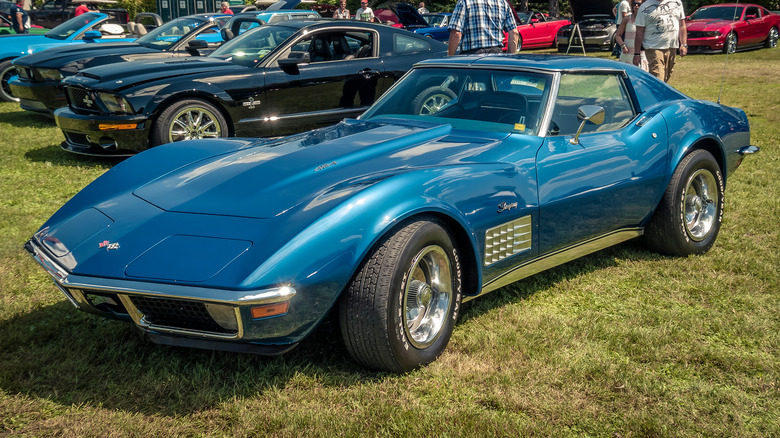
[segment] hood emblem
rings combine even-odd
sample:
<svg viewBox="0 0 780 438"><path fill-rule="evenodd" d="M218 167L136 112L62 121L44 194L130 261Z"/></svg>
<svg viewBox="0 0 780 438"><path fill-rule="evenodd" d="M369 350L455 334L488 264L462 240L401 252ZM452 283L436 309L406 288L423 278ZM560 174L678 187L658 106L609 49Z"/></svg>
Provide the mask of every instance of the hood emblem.
<svg viewBox="0 0 780 438"><path fill-rule="evenodd" d="M107 251L119 249L119 243L117 242L112 243L107 240L103 241L99 243L99 248L105 248L106 250Z"/></svg>
<svg viewBox="0 0 780 438"><path fill-rule="evenodd" d="M332 166L337 164L334 160L333 162L324 164L321 165L316 168L315 167L315 172L320 171L324 169Z"/></svg>
<svg viewBox="0 0 780 438"><path fill-rule="evenodd" d="M94 103L95 102L88 97L90 96L85 96L83 100L83 102L86 106L91 107Z"/></svg>
<svg viewBox="0 0 780 438"><path fill-rule="evenodd" d="M498 205L498 208L497 213L500 213L504 211L508 211L517 208L518 204L517 202L509 203L506 202L502 202L502 203Z"/></svg>
<svg viewBox="0 0 780 438"><path fill-rule="evenodd" d="M247 102L243 102L242 105L246 107L248 107L248 109L255 109L255 103L259 104L261 102L257 101L257 102L251 97L250 97Z"/></svg>

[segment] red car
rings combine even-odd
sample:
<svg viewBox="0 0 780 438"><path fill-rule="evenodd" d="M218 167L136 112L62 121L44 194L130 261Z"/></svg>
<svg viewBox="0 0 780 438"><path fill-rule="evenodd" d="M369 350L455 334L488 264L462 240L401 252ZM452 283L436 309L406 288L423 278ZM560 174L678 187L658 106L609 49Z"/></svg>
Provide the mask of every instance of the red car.
<svg viewBox="0 0 780 438"><path fill-rule="evenodd" d="M764 47L772 48L777 46L780 23L780 15L772 12L759 5L733 3L700 7L686 19L688 37L689 53L721 52L726 53L733 53L737 51L751 48Z"/></svg>
<svg viewBox="0 0 780 438"><path fill-rule="evenodd" d="M535 11L525 12L516 13L515 19L518 25L519 38L517 51L524 49L553 47L557 47L557 34L559 29L564 26L571 24L570 20L566 19L557 19L548 17L547 14ZM505 32L503 43L503 50L507 51L507 35Z"/></svg>

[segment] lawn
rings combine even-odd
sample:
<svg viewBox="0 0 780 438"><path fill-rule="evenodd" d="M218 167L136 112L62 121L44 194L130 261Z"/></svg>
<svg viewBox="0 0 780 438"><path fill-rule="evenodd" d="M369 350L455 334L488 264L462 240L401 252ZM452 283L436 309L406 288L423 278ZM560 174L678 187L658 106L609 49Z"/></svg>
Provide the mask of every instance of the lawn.
<svg viewBox="0 0 780 438"><path fill-rule="evenodd" d="M0 414L0 436L418 436L780 436L780 248L777 225L780 221L780 161L780 49L763 49L729 56L724 67L724 55L688 56L680 62L670 83L690 96L743 108L751 119L752 142L762 148L760 155L749 158L727 183L725 220L717 243L706 255L681 258L659 256L633 241L575 261L508 286L466 305L446 352L436 363L402 376L365 371L349 360L336 326L326 324L292 353L276 358L155 346L138 336L133 326L77 312L22 249L23 243L69 198L116 162L79 157L60 150L61 134L50 119L21 111L16 104L0 104Z"/></svg>

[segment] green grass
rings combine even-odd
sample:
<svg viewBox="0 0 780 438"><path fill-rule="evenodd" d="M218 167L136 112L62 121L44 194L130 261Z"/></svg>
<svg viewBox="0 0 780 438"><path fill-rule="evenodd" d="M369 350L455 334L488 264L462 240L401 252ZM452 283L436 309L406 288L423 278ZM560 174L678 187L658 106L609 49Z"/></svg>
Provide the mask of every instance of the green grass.
<svg viewBox="0 0 780 438"><path fill-rule="evenodd" d="M684 258L661 257L633 241L575 261L517 283L467 304L444 356L426 368L401 376L364 371L348 359L336 328L327 324L296 350L278 358L161 347L145 342L130 325L76 312L21 246L64 202L115 163L76 156L60 151L61 134L49 119L21 112L15 104L0 104L0 435L43 436L475 436L780 436L780 293L778 145L780 136L780 49L745 52L729 56L721 102L746 109L752 124L752 142L763 148L760 155L749 158L728 182L726 212L719 240L707 255ZM689 56L680 61L671 84L692 97L716 101L720 92L724 56Z"/></svg>

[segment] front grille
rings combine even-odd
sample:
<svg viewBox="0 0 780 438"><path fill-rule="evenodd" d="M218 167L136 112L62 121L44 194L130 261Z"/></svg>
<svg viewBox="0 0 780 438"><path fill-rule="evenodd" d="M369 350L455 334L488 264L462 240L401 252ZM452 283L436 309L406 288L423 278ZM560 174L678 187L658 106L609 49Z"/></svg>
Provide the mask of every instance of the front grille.
<svg viewBox="0 0 780 438"><path fill-rule="evenodd" d="M131 296L131 301L142 314L147 323L168 327L200 331L216 333L234 334L238 331L222 328L211 316L203 303L194 301L140 296Z"/></svg>
<svg viewBox="0 0 780 438"><path fill-rule="evenodd" d="M100 112L100 109L94 96L91 92L82 88L72 87L66 87L70 105L75 108L92 112Z"/></svg>
<svg viewBox="0 0 780 438"><path fill-rule="evenodd" d="M91 146L86 134L75 133L64 131L68 143L76 145L85 146Z"/></svg>
<svg viewBox="0 0 780 438"><path fill-rule="evenodd" d="M689 32L688 33L688 38L691 39L702 38L706 38L711 37L707 35L702 31L691 31Z"/></svg>

